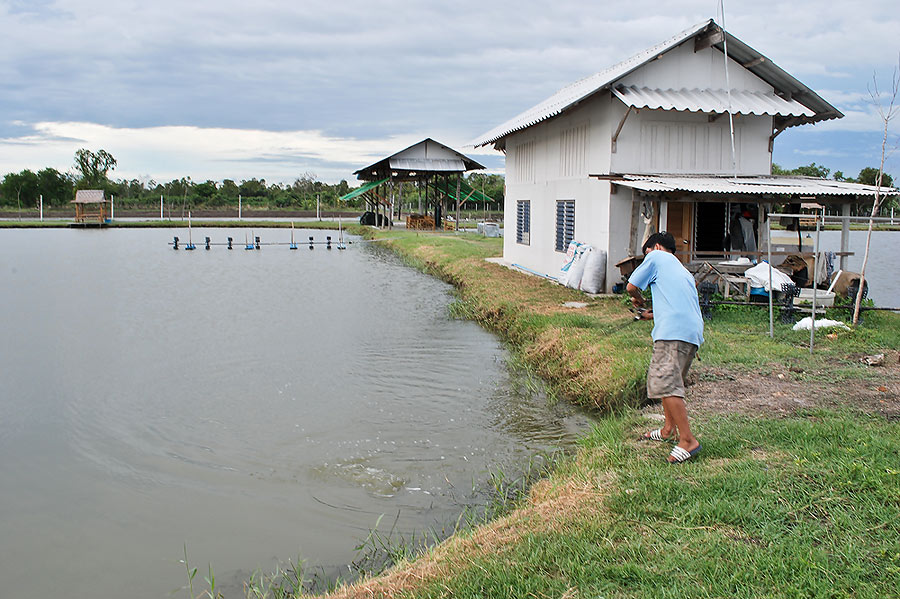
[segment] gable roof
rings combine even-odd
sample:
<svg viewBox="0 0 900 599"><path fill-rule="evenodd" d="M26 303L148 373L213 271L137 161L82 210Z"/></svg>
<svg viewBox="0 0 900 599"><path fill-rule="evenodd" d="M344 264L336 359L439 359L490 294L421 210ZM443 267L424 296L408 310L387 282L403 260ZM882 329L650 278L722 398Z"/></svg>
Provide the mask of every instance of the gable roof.
<svg viewBox="0 0 900 599"><path fill-rule="evenodd" d="M600 91L613 87L617 81L665 53L692 39L724 52L724 44L727 39L728 56L774 88L777 96L789 102L801 105L811 111L810 115L801 110L794 110L789 114L781 115L780 125L786 127L843 117L842 113L769 59L724 30L710 18L678 34L611 67L564 87L549 98L484 134L471 143L475 147L496 143L510 134L529 127L560 114Z"/></svg>
<svg viewBox="0 0 900 599"><path fill-rule="evenodd" d="M430 138L426 139L368 166L354 172L358 179L368 181L391 177L393 173L398 173L398 177L412 176L411 173L463 173L469 170L485 169L482 165L453 149Z"/></svg>
<svg viewBox="0 0 900 599"><path fill-rule="evenodd" d="M108 200L105 199L105 192L102 190L77 190L76 193L75 198L72 203L85 204L104 203Z"/></svg>

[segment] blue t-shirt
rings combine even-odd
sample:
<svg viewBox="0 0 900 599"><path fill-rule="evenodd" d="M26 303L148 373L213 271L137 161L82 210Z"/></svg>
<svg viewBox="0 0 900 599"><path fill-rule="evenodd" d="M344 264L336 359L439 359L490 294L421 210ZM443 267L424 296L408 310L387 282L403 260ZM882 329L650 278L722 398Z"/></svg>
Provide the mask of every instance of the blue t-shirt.
<svg viewBox="0 0 900 599"><path fill-rule="evenodd" d="M643 261L629 277L629 282L644 291L650 284L653 304L654 327L651 335L653 340L680 340L700 346L703 341L703 320L699 304L694 278L674 255L664 250L655 250L647 254Z"/></svg>

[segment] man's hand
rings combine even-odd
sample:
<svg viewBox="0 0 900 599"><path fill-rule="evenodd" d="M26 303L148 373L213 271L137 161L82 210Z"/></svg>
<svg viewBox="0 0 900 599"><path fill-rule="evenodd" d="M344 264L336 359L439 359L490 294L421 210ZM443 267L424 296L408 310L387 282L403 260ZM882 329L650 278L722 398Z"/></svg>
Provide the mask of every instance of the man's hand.
<svg viewBox="0 0 900 599"><path fill-rule="evenodd" d="M628 292L631 297L632 306L633 306L635 310L641 310L645 303L642 292L639 288L629 282L626 287L626 291Z"/></svg>

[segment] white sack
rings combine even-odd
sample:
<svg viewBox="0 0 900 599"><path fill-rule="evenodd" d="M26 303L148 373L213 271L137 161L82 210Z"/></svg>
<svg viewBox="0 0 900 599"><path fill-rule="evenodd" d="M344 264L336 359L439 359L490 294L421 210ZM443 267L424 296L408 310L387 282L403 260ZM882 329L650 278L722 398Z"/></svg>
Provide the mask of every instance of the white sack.
<svg viewBox="0 0 900 599"><path fill-rule="evenodd" d="M825 319L817 319L815 322L815 329L838 327L847 330L851 330L844 322ZM805 317L796 323L793 327L793 331L810 330L812 326L812 317Z"/></svg>
<svg viewBox="0 0 900 599"><path fill-rule="evenodd" d="M568 270L568 276L565 285L574 289L580 289L579 288L587 261L586 257L591 247L587 245L580 245L577 249L572 262Z"/></svg>
<svg viewBox="0 0 900 599"><path fill-rule="evenodd" d="M567 285L569 277L569 271L574 263L578 248L582 245L580 242L572 241L569 245L566 253L566 257L564 265L561 268L558 276L557 277L558 282L563 285Z"/></svg>
<svg viewBox="0 0 900 599"><path fill-rule="evenodd" d="M607 256L605 250L589 247L584 256L585 265L580 284L580 289L585 292L594 294L602 292L605 288L606 262Z"/></svg>
<svg viewBox="0 0 900 599"><path fill-rule="evenodd" d="M744 276L749 279L751 287L763 287L766 291L770 291L773 286L769 284L769 264L762 260L760 263L744 272ZM786 274L773 267L771 273L774 284L775 291L782 291L782 284L795 284Z"/></svg>

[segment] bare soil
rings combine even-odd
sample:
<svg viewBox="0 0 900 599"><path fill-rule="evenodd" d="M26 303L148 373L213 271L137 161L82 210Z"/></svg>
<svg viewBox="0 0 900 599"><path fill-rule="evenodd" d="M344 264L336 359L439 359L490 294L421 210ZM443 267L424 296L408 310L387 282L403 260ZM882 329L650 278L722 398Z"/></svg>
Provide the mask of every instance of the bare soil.
<svg viewBox="0 0 900 599"><path fill-rule="evenodd" d="M866 413L878 414L890 419L900 419L900 352L885 352L884 364L880 366L865 366L863 355L849 355L846 366L858 365L860 376L836 381L828 371L805 371L793 368L775 369L765 372L748 372L744 370L705 366L695 363L690 376L691 382L687 391L687 402L691 413L739 413L752 416L778 417L791 415L800 410L818 407L852 406ZM659 404L647 408L648 414L659 411Z"/></svg>

